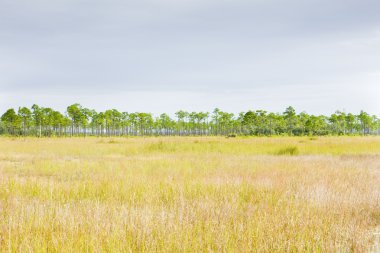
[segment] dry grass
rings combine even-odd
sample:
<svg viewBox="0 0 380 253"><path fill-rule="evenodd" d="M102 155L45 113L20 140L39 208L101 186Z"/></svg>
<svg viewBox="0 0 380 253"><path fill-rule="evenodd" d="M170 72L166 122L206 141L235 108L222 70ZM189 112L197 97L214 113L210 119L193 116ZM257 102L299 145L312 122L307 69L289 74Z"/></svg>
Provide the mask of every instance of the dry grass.
<svg viewBox="0 0 380 253"><path fill-rule="evenodd" d="M123 138L25 139L0 138L0 250L6 252L218 252L368 252L376 242L374 232L380 225L380 138L373 137L309 138L183 138Z"/></svg>

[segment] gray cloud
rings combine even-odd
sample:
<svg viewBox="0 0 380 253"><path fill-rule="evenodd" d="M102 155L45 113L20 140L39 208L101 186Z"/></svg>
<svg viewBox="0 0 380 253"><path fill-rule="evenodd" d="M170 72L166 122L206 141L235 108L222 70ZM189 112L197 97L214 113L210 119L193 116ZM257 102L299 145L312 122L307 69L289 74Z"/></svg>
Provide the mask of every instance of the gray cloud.
<svg viewBox="0 0 380 253"><path fill-rule="evenodd" d="M4 0L0 3L0 86L3 96L0 101L0 108L19 105L26 102L39 103L60 107L65 106L69 101L85 103L94 108L119 107L135 110L143 109L155 112L176 110L180 107L208 110L215 106L236 111L262 106L269 110L279 110L289 104L298 105L300 109L321 113L343 108L355 110L365 109L378 114L380 106L374 94L380 94L378 86L380 68L380 17L377 12L380 8L380 2L371 0L359 1L320 0L304 1L244 0L224 1L208 0L158 1L150 0L132 1L110 0L77 1L71 0L46 1Z"/></svg>

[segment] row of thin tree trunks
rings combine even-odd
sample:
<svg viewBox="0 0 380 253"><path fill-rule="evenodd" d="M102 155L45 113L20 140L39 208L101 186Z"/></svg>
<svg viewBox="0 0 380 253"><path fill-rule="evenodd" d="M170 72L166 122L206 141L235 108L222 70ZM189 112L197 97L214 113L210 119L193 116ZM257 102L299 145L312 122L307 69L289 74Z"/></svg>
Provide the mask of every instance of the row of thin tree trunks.
<svg viewBox="0 0 380 253"><path fill-rule="evenodd" d="M89 128L69 127L65 128L59 127L37 127L35 128L23 129L17 133L18 132L13 130L11 134L17 135L28 136L74 136L156 136L206 136L219 135L242 134L249 134L241 129L236 128L226 129L211 129L213 128L205 129L166 129L144 128L133 128L129 127L116 129L104 127L96 128Z"/></svg>

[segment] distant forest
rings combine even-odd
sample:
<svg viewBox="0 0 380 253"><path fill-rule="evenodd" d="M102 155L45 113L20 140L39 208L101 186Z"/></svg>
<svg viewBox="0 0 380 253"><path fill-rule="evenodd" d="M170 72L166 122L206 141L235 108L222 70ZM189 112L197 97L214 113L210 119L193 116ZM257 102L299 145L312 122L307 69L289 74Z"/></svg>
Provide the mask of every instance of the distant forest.
<svg viewBox="0 0 380 253"><path fill-rule="evenodd" d="M362 111L358 114L347 113L339 111L329 116L321 115L312 115L305 112L297 113L294 108L290 106L282 113L275 113L262 110L252 110L235 114L222 111L217 108L211 112L196 112L178 111L173 118L164 113L155 118L151 113L137 112L133 113L123 112L113 109L100 112L83 107L79 103L68 106L64 114L51 108L34 105L30 108L21 107L17 110L9 109L1 116L0 129L0 134L4 135L21 136L103 136L204 136L220 135L225 136L250 135L261 136L284 135L293 136L316 135L370 135L380 134L380 118Z"/></svg>

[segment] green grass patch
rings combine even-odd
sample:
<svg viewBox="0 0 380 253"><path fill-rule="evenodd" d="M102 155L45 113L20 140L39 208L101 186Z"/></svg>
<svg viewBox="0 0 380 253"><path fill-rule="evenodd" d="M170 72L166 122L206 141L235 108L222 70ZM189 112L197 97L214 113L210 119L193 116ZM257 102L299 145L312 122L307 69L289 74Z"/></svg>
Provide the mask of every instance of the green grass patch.
<svg viewBox="0 0 380 253"><path fill-rule="evenodd" d="M289 155L294 156L292 155L297 155L299 154L299 150L297 146L290 146L282 148L275 152L276 155Z"/></svg>

